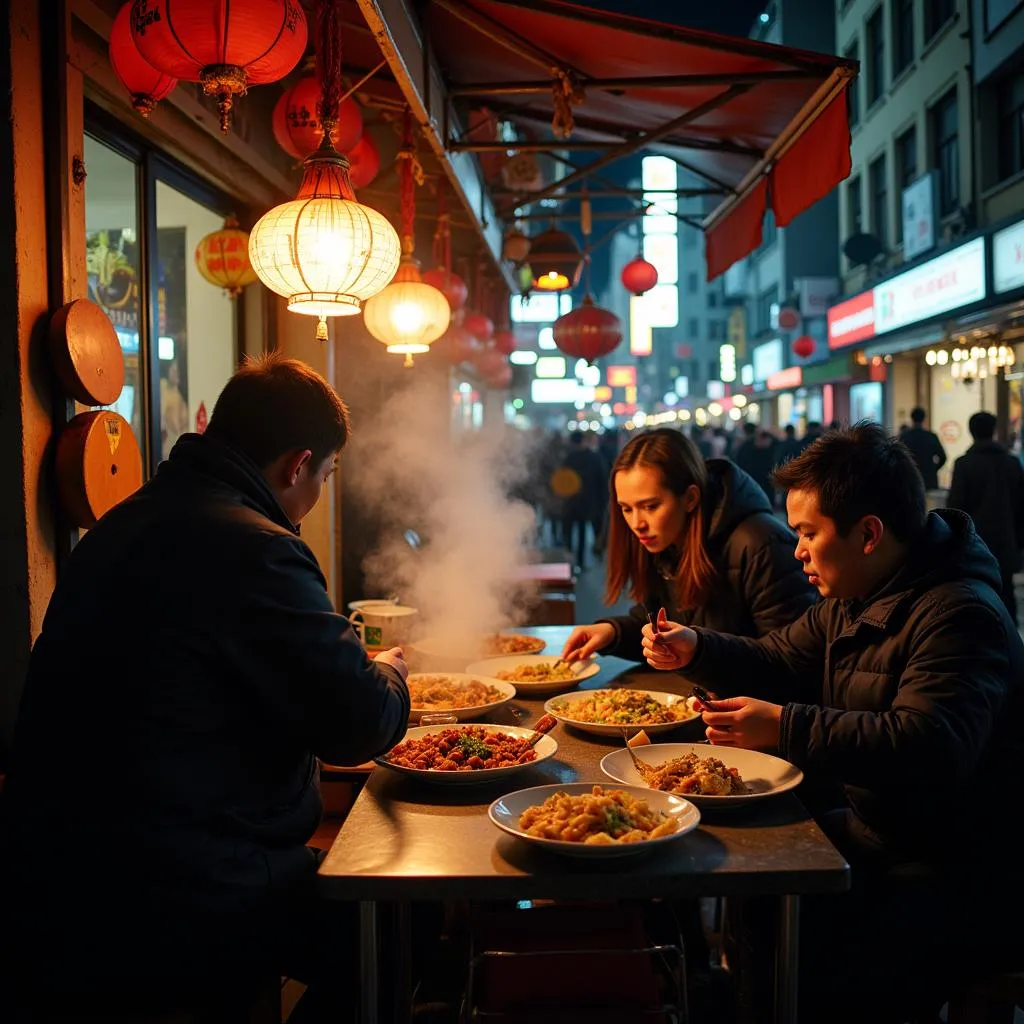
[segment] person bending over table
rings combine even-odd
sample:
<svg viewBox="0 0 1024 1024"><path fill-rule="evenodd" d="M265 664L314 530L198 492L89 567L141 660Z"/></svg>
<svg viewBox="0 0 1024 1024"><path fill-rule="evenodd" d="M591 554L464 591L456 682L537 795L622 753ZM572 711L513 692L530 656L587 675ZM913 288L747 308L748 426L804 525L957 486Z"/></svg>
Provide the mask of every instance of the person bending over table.
<svg viewBox="0 0 1024 1024"><path fill-rule="evenodd" d="M926 513L924 483L909 451L875 424L830 432L775 472L776 483L787 492L788 520L799 537L795 557L823 598L794 623L754 641L675 623L663 615L642 630L647 663L732 695L702 710L708 738L713 744L774 751L803 770L809 782L836 782L831 802L816 794L815 817L852 866L852 892L804 902L801 930L801 1019L809 1021L904 1021L922 1006L938 1005L971 976L1020 966L1021 874L1012 840L1024 815L1018 784L1024 775L1024 645L1000 598L1001 570L965 514L947 509Z"/></svg>
<svg viewBox="0 0 1024 1024"><path fill-rule="evenodd" d="M344 973L358 962L354 910L349 923L311 898L319 852L307 846L322 817L317 760L353 765L383 753L404 736L409 710L407 668L399 647L369 659L345 618L335 612L314 554L299 536L299 524L318 501L349 434L348 410L328 382L303 363L273 355L249 361L225 384L204 435L184 434L148 484L100 519L74 549L61 574L31 657L4 795L2 834L7 838L3 930L18 943L5 964L17 964L27 1001L45 991L55 1002L65 995L79 1010L97 986L110 997L112 986L139 1010L246 989L250 978L270 971L317 983L328 970L338 979L337 998L351 1004Z"/></svg>

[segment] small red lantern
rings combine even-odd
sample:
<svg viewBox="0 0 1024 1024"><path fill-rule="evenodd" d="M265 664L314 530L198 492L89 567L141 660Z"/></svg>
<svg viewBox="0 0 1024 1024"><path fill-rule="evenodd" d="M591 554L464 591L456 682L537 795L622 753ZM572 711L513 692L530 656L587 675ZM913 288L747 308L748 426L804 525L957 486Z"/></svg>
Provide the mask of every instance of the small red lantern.
<svg viewBox="0 0 1024 1024"><path fill-rule="evenodd" d="M784 306L779 309L777 320L778 326L780 330L795 330L800 324L800 314L798 310L789 306Z"/></svg>
<svg viewBox="0 0 1024 1024"><path fill-rule="evenodd" d="M453 313L463 308L468 298L468 288L464 280L457 274L445 271L444 267L437 267L422 274L422 280L440 290L445 296Z"/></svg>
<svg viewBox="0 0 1024 1024"><path fill-rule="evenodd" d="M380 155L376 145L368 133L364 133L351 150L346 154L350 164L349 177L354 188L364 188L370 185L380 171Z"/></svg>
<svg viewBox="0 0 1024 1024"><path fill-rule="evenodd" d="M473 360L479 351L480 346L476 339L463 327L452 324L439 343L449 362L454 366Z"/></svg>
<svg viewBox="0 0 1024 1024"><path fill-rule="evenodd" d="M478 313L471 313L465 319L463 326L475 337L481 342L486 343L490 341L494 334L494 325L492 320L484 314Z"/></svg>
<svg viewBox="0 0 1024 1024"><path fill-rule="evenodd" d="M816 348L816 342L814 338L805 334L795 340L792 347L794 352L798 357L806 359L812 355Z"/></svg>
<svg viewBox="0 0 1024 1024"><path fill-rule="evenodd" d="M499 369L497 366L485 379L487 386L495 390L505 389L511 384L513 375L512 368L507 361L503 361Z"/></svg>
<svg viewBox="0 0 1024 1024"><path fill-rule="evenodd" d="M637 296L643 295L658 283L658 272L654 265L648 262L640 256L625 265L621 273L621 281L626 290Z"/></svg>
<svg viewBox="0 0 1024 1024"><path fill-rule="evenodd" d="M323 134L317 113L321 96L320 84L315 74L309 74L302 77L285 92L275 107L272 120L275 139L284 151L295 158L303 158L319 146ZM340 104L337 128L333 137L335 148L347 154L360 140L363 129L362 114L357 103L349 97Z"/></svg>
<svg viewBox="0 0 1024 1024"><path fill-rule="evenodd" d="M593 299L588 293L580 306L563 315L553 324L553 333L556 346L562 351L573 358L583 358L589 363L615 349L622 339L622 328L620 320L614 313L594 305Z"/></svg>
<svg viewBox="0 0 1024 1024"><path fill-rule="evenodd" d="M506 357L516 350L516 337L514 332L508 328L502 328L495 332L493 338L493 344L495 349Z"/></svg>
<svg viewBox="0 0 1024 1024"><path fill-rule="evenodd" d="M142 57L157 70L182 80L201 83L205 94L217 97L222 131L228 132L234 98L245 94L248 87L278 81L289 73L301 59L307 44L307 22L299 0L247 0L239 4L215 3L205 0L131 0L131 35Z"/></svg>
<svg viewBox="0 0 1024 1024"><path fill-rule="evenodd" d="M479 350L473 357L473 363L477 371L485 381L501 373L503 367L508 365L506 358L492 346L488 346Z"/></svg>
<svg viewBox="0 0 1024 1024"><path fill-rule="evenodd" d="M249 234L240 228L235 217L227 217L222 229L212 232L201 239L196 247L194 256L200 274L208 281L226 290L231 299L240 295L244 287L257 281L257 276L251 265L248 253Z"/></svg>
<svg viewBox="0 0 1024 1024"><path fill-rule="evenodd" d="M109 44L109 56L112 67L118 79L130 95L133 108L144 117L148 116L158 102L169 94L177 85L177 79L158 70L148 63L138 50L132 37L130 20L131 4L125 4L118 12L113 24Z"/></svg>

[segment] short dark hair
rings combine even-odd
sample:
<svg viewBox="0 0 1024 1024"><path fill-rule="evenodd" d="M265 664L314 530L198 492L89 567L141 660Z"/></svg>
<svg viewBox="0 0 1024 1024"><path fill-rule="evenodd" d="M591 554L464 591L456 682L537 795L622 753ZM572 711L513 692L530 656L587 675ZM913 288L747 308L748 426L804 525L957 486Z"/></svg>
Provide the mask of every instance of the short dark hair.
<svg viewBox="0 0 1024 1024"><path fill-rule="evenodd" d="M350 431L349 412L344 402L327 380L302 361L273 353L246 358L225 386L217 400L207 428L208 435L225 441L248 456L261 468L267 467L282 455L295 450L311 450L313 463L318 464L345 445Z"/></svg>
<svg viewBox="0 0 1024 1024"><path fill-rule="evenodd" d="M917 406L912 409L910 413L911 421L915 424L920 425L926 418L926 412L923 407Z"/></svg>
<svg viewBox="0 0 1024 1024"><path fill-rule="evenodd" d="M791 423L785 425L784 430L787 436L793 436L795 433L795 426Z"/></svg>
<svg viewBox="0 0 1024 1024"><path fill-rule="evenodd" d="M970 417L968 422L969 432L974 440L991 440L995 435L997 420L993 414L986 411L979 411Z"/></svg>
<svg viewBox="0 0 1024 1024"><path fill-rule="evenodd" d="M864 420L848 428L826 432L798 455L777 468L772 475L779 489L817 492L820 511L835 522L840 535L845 536L859 520L868 515L876 515L900 542L912 541L924 527L927 517L923 479L909 450L901 441L888 435L879 424Z"/></svg>

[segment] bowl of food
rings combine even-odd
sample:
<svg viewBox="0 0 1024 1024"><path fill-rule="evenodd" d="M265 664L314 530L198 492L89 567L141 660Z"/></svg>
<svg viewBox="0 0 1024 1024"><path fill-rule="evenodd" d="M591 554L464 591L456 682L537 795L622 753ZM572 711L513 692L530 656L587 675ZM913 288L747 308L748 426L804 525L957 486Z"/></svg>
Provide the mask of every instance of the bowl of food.
<svg viewBox="0 0 1024 1024"><path fill-rule="evenodd" d="M629 736L642 729L650 735L672 730L689 723L700 722L700 717L686 697L664 692L621 688L592 690L569 694L548 700L545 704L545 711L551 714L563 724L591 734L621 738L624 729Z"/></svg>
<svg viewBox="0 0 1024 1024"><path fill-rule="evenodd" d="M516 633L494 633L482 635L431 636L420 639L410 645L410 660L416 671L460 672L468 671L467 664L478 660L517 654L537 654L545 648L546 640Z"/></svg>
<svg viewBox="0 0 1024 1024"><path fill-rule="evenodd" d="M515 687L509 683L464 673L411 673L407 680L411 701L410 720L416 720L423 715L437 713L447 713L462 721L479 718L513 699L515 695Z"/></svg>
<svg viewBox="0 0 1024 1024"><path fill-rule="evenodd" d="M557 655L525 655L517 654L504 657L493 657L470 663L466 668L466 672L485 676L514 685L519 696L532 697L564 692L576 686L580 681L595 677L601 669L597 659L566 663Z"/></svg>
<svg viewBox="0 0 1024 1024"><path fill-rule="evenodd" d="M488 808L488 818L501 830L534 846L567 856L599 859L640 854L678 840L698 826L701 812L688 800L675 795L634 786L606 787L587 783L539 786L517 791L496 799Z"/></svg>

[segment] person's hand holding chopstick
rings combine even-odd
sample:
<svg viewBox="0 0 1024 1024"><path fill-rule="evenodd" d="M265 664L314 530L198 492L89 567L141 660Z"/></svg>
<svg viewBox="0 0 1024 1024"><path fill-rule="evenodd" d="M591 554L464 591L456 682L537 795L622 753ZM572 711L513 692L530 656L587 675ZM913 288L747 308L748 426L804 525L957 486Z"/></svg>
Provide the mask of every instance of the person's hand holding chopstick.
<svg viewBox="0 0 1024 1024"><path fill-rule="evenodd" d="M690 628L668 620L664 608L660 608L655 622L649 614L649 623L642 628L642 646L645 659L654 668L668 671L681 669L688 665L694 654L698 641L697 634Z"/></svg>

